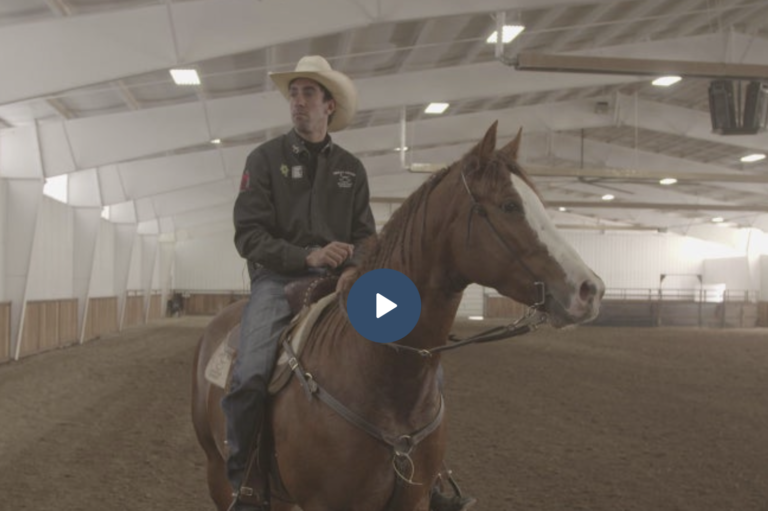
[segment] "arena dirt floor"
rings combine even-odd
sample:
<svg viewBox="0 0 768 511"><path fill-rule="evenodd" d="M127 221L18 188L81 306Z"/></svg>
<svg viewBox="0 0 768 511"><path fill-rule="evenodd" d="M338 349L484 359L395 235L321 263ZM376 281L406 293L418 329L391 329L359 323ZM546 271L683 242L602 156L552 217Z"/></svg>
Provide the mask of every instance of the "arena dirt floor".
<svg viewBox="0 0 768 511"><path fill-rule="evenodd" d="M477 511L665 511L768 511L768 330L630 329L583 327L565 331L541 330L526 337L494 345L474 346L445 356L450 447L448 459L465 490L478 498ZM167 319L73 348L55 351L0 366L0 511L213 511L204 480L204 457L195 440L190 419L190 375L194 347L207 318ZM467 325L457 325L457 332L467 332Z"/></svg>

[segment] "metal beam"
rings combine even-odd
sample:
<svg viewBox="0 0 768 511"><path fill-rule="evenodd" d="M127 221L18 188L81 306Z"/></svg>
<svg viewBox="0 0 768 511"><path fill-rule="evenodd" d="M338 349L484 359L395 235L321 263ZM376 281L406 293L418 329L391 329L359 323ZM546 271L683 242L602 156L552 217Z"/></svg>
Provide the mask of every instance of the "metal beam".
<svg viewBox="0 0 768 511"><path fill-rule="evenodd" d="M660 203L613 201L556 201L544 201L545 206L552 209L563 207L569 209L628 209L674 211L716 211L739 212L751 212L768 213L768 204L752 205L695 204L685 203ZM405 201L406 197L371 197L370 203L399 204Z"/></svg>
<svg viewBox="0 0 768 511"><path fill-rule="evenodd" d="M564 207L570 209L578 208L587 209L632 209L651 210L674 211L718 211L741 212L768 212L768 204L752 205L697 204L681 203L660 203L638 202L612 201L544 201L547 208L555 208Z"/></svg>
<svg viewBox="0 0 768 511"><path fill-rule="evenodd" d="M53 14L57 17L63 17L72 15L71 8L62 0L45 0L46 4Z"/></svg>
<svg viewBox="0 0 768 511"><path fill-rule="evenodd" d="M764 80L768 79L768 65L730 64L714 62L626 58L543 54L522 52L513 61L515 68L519 70L630 75L648 75L652 76L675 75L686 77L747 79Z"/></svg>
<svg viewBox="0 0 768 511"><path fill-rule="evenodd" d="M526 173L532 176L551 177L592 178L643 181L657 181L664 178L674 178L681 182L690 182L694 183L711 182L754 183L768 184L768 174L747 174L734 172L725 174L696 173L676 171L663 172L657 171L614 168L573 168L541 167L525 165Z"/></svg>
<svg viewBox="0 0 768 511"><path fill-rule="evenodd" d="M45 100L53 109L57 111L61 117L67 120L72 120L78 117L65 105L61 99L52 97Z"/></svg>
<svg viewBox="0 0 768 511"><path fill-rule="evenodd" d="M129 89L123 80L118 80L112 83L116 87L119 94L130 109L135 111L141 109L140 103Z"/></svg>

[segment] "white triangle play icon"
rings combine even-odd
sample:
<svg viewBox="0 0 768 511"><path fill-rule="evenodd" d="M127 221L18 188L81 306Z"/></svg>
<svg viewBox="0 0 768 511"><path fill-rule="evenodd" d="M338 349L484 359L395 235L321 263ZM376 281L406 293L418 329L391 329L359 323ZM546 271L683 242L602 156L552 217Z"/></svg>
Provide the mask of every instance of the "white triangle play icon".
<svg viewBox="0 0 768 511"><path fill-rule="evenodd" d="M377 319L391 311L398 305L391 301L380 294L376 293L376 315Z"/></svg>

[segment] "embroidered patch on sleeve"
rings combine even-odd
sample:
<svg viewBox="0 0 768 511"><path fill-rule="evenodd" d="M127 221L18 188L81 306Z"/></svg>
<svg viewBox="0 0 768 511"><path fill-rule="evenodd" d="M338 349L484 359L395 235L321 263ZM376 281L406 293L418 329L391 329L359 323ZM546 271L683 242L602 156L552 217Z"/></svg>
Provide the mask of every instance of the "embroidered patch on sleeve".
<svg viewBox="0 0 768 511"><path fill-rule="evenodd" d="M250 188L250 175L248 171L246 171L248 170L244 171L241 178L240 189L241 192L246 190Z"/></svg>

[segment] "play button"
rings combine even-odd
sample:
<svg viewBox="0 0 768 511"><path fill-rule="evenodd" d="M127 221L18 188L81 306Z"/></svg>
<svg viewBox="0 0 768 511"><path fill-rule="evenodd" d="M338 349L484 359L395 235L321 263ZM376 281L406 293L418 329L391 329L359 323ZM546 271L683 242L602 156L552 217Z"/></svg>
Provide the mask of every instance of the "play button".
<svg viewBox="0 0 768 511"><path fill-rule="evenodd" d="M377 319L381 317L396 308L398 304L396 304L380 294L376 293L376 317Z"/></svg>
<svg viewBox="0 0 768 511"><path fill-rule="evenodd" d="M374 342L388 343L400 340L411 332L419 320L421 308L420 296L416 287L410 279L400 272L389 269L380 269L370 271L359 277L350 290L347 300L347 312L352 325L360 335Z"/></svg>

